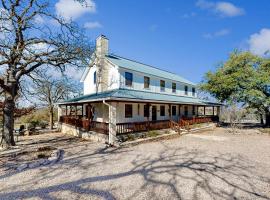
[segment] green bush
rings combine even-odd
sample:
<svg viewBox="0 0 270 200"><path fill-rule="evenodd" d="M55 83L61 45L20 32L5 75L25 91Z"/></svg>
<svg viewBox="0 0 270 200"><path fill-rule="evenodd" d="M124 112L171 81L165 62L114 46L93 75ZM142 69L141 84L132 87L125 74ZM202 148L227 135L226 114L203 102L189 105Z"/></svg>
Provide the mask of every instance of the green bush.
<svg viewBox="0 0 270 200"><path fill-rule="evenodd" d="M147 133L147 137L155 137L159 135L157 131L150 131Z"/></svg>

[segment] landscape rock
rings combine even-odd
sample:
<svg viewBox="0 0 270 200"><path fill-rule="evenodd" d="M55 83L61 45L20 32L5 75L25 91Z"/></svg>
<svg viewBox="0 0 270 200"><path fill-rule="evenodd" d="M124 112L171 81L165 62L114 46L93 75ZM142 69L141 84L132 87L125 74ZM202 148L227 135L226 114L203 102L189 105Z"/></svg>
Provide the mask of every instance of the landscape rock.
<svg viewBox="0 0 270 200"><path fill-rule="evenodd" d="M22 171L27 168L28 168L28 164L22 164L18 167L17 168L18 171Z"/></svg>

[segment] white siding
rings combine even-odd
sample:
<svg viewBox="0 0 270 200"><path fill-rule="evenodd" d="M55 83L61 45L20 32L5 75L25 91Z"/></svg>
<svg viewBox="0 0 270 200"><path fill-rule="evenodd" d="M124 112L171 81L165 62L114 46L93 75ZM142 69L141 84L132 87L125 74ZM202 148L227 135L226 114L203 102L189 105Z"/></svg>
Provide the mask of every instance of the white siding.
<svg viewBox="0 0 270 200"><path fill-rule="evenodd" d="M84 81L84 95L89 94L95 93L96 91L96 85L94 83L94 73L96 70L96 66L94 66L91 68L90 69Z"/></svg>
<svg viewBox="0 0 270 200"><path fill-rule="evenodd" d="M123 68L119 68L120 76L120 87L123 88L138 90L155 92L158 93L172 94L182 96L188 96L192 97L192 88L196 86L194 86L179 82L159 77L152 76L150 75L137 72L131 70L127 70ZM133 86L129 87L125 85L125 72L129 72L133 74ZM145 89L144 86L144 76L150 77L150 85L149 89ZM160 91L160 80L164 80L165 82L165 91L163 92ZM172 83L176 83L176 93L172 93ZM188 95L185 95L185 85L189 86L188 87ZM197 95L197 90L195 93L195 98Z"/></svg>

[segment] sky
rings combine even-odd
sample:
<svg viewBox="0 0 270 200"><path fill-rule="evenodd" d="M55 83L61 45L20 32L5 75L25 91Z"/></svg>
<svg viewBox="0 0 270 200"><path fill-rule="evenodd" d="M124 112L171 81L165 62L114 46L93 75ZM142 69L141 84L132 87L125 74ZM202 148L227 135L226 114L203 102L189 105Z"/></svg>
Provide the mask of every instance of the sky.
<svg viewBox="0 0 270 200"><path fill-rule="evenodd" d="M109 40L109 48L111 53L128 58L166 70L173 72L193 82L198 83L202 80L205 73L210 70L214 70L222 61L226 61L230 52L236 49L248 50L263 57L270 48L270 0L232 0L228 1L200 0L92 0L86 0L86 7L73 0L52 0L52 11L68 20L72 19L80 25L85 31L90 40L94 41L96 37L103 33ZM37 22L44 23L44 20L37 18Z"/></svg>

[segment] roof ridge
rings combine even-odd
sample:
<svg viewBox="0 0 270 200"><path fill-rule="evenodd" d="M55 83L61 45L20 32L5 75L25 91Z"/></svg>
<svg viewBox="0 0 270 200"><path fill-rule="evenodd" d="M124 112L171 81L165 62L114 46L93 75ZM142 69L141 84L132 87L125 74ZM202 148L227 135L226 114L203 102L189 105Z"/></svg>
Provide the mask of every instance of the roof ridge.
<svg viewBox="0 0 270 200"><path fill-rule="evenodd" d="M113 56L119 57L123 59L129 60L130 61L135 62L139 64L146 65L146 66L154 68L168 73L172 73L171 74L179 76L179 75L170 71L156 67L148 64L146 64L142 62L128 58L121 56L111 53L112 54L108 54L108 56L112 55ZM181 78L183 78L182 76Z"/></svg>

